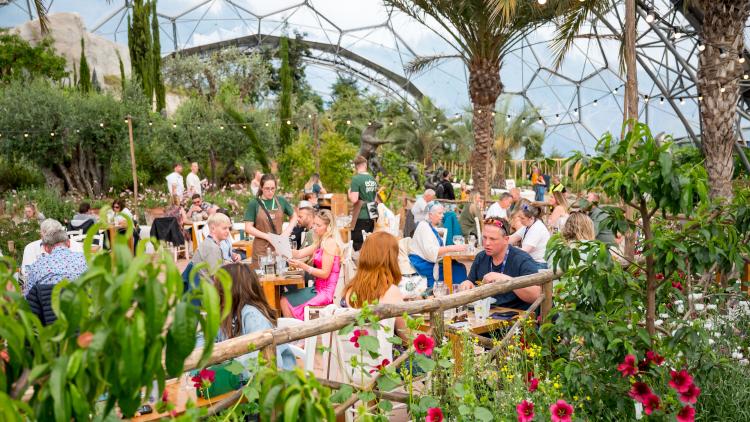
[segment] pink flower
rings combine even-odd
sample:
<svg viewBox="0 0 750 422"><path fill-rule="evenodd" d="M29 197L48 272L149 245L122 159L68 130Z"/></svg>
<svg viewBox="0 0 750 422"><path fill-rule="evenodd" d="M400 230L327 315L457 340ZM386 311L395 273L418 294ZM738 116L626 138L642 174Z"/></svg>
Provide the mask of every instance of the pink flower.
<svg viewBox="0 0 750 422"><path fill-rule="evenodd" d="M534 378L529 381L528 390L529 392L533 392L537 390L538 388L539 380L535 378Z"/></svg>
<svg viewBox="0 0 750 422"><path fill-rule="evenodd" d="M168 390L165 389L163 392L161 399L162 402L168 402Z"/></svg>
<svg viewBox="0 0 750 422"><path fill-rule="evenodd" d="M531 422L535 416L534 411L534 406L533 402L529 402L526 400L524 400L516 406L518 422Z"/></svg>
<svg viewBox="0 0 750 422"><path fill-rule="evenodd" d="M646 359L647 361L652 362L658 366L661 366L664 362L664 357L660 355L656 352L650 350L646 352Z"/></svg>
<svg viewBox="0 0 750 422"><path fill-rule="evenodd" d="M694 422L695 414L695 409L690 406L685 406L677 413L676 418L678 422Z"/></svg>
<svg viewBox="0 0 750 422"><path fill-rule="evenodd" d="M629 354L625 356L623 363L618 365L617 370L620 371L623 377L632 376L636 375L638 373L638 369L636 366L636 358L633 354Z"/></svg>
<svg viewBox="0 0 750 422"><path fill-rule="evenodd" d="M698 388L695 384L691 384L686 391L681 393L679 398L681 402L688 404L695 404L701 392L700 388Z"/></svg>
<svg viewBox="0 0 750 422"><path fill-rule="evenodd" d="M427 416L426 414L425 422L442 422L443 420L443 414L441 409L439 408L429 408L427 411Z"/></svg>
<svg viewBox="0 0 750 422"><path fill-rule="evenodd" d="M422 354L429 356L432 354L435 344L434 340L430 337L423 334L419 334L414 340L413 344L417 353Z"/></svg>
<svg viewBox="0 0 750 422"><path fill-rule="evenodd" d="M683 287L681 283L681 282L676 281L672 281L672 287L680 291L683 291Z"/></svg>
<svg viewBox="0 0 750 422"><path fill-rule="evenodd" d="M644 408L644 413L647 415L651 415L655 409L656 410L660 408L660 398L653 393L644 398L643 402Z"/></svg>
<svg viewBox="0 0 750 422"><path fill-rule="evenodd" d="M349 341L353 343L356 348L359 348L359 345L358 340L360 336L364 336L368 335L368 331L367 330L363 330L357 329L358 330L354 330L353 335L350 339Z"/></svg>
<svg viewBox="0 0 750 422"><path fill-rule="evenodd" d="M689 375L687 371L683 369L679 372L675 371L670 372L671 377L671 381L669 382L669 386L676 390L679 393L685 393L689 388L693 382L692 376Z"/></svg>
<svg viewBox="0 0 750 422"><path fill-rule="evenodd" d="M574 411L572 406L568 404L565 400L560 399L555 403L550 406L550 410L551 418L552 422L571 422L572 418L571 417Z"/></svg>
<svg viewBox="0 0 750 422"><path fill-rule="evenodd" d="M191 378L194 384L194 388L206 388L210 386L214 382L215 378L215 371L208 369L204 369L199 372L199 374Z"/></svg>
<svg viewBox="0 0 750 422"><path fill-rule="evenodd" d="M644 403L644 402L652 393L652 392L648 385L642 382L634 382L629 393L629 395L631 398L640 403Z"/></svg>
<svg viewBox="0 0 750 422"><path fill-rule="evenodd" d="M372 370L369 371L369 373L379 372L380 370L385 369L385 367L391 363L389 360L390 359L383 359L381 363L381 364L374 366Z"/></svg>

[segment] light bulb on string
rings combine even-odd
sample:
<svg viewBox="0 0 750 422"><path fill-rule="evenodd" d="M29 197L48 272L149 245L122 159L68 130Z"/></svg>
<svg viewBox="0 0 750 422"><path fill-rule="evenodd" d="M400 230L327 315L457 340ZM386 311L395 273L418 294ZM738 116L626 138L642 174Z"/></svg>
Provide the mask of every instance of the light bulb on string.
<svg viewBox="0 0 750 422"><path fill-rule="evenodd" d="M685 100L684 98L680 98L680 104L683 105L685 104Z"/></svg>
<svg viewBox="0 0 750 422"><path fill-rule="evenodd" d="M129 123L129 119L127 118L125 118L124 121L125 123Z"/></svg>
<svg viewBox="0 0 750 422"><path fill-rule="evenodd" d="M746 80L750 79L750 75L746 74L744 74L743 77L744 80Z"/></svg>
<svg viewBox="0 0 750 422"><path fill-rule="evenodd" d="M556 117L559 121L560 117L559 113L554 116Z"/></svg>
<svg viewBox="0 0 750 422"><path fill-rule="evenodd" d="M287 125L291 125L291 121L289 120L287 120L286 123Z"/></svg>
<svg viewBox="0 0 750 422"><path fill-rule="evenodd" d="M653 10L649 10L648 14L646 15L645 19L647 23L653 23L655 20L656 16L654 11Z"/></svg>
<svg viewBox="0 0 750 422"><path fill-rule="evenodd" d="M149 126L153 126L153 122L149 121L148 124Z"/></svg>
<svg viewBox="0 0 750 422"><path fill-rule="evenodd" d="M242 125L242 129L247 129L247 126L246 125Z"/></svg>
<svg viewBox="0 0 750 422"><path fill-rule="evenodd" d="M616 86L613 91L613 94L617 94L619 90L618 86L617 88Z"/></svg>
<svg viewBox="0 0 750 422"><path fill-rule="evenodd" d="M578 115L578 108L575 108L574 110L574 114L577 115Z"/></svg>
<svg viewBox="0 0 750 422"><path fill-rule="evenodd" d="M547 2L547 0L538 0L538 4L543 5L545 5Z"/></svg>
<svg viewBox="0 0 750 422"><path fill-rule="evenodd" d="M494 117L496 116L496 112L494 110L492 113L493 118Z"/></svg>
<svg viewBox="0 0 750 422"><path fill-rule="evenodd" d="M723 93L725 93L726 89L724 86L721 86L720 88L720 92Z"/></svg>
<svg viewBox="0 0 750 422"><path fill-rule="evenodd" d="M744 56L740 55L738 58L738 62L741 64L745 63L746 60Z"/></svg>
<svg viewBox="0 0 750 422"><path fill-rule="evenodd" d="M649 97L648 95L644 95L644 102L648 103L649 101Z"/></svg>
<svg viewBox="0 0 750 422"><path fill-rule="evenodd" d="M698 50L702 52L705 51L706 47L700 40L698 43Z"/></svg>
<svg viewBox="0 0 750 422"><path fill-rule="evenodd" d="M310 118L311 120L312 116L311 114L310 114L308 114L308 118Z"/></svg>
<svg viewBox="0 0 750 422"><path fill-rule="evenodd" d="M28 138L29 136L29 134L28 133L24 133L24 138Z"/></svg>
<svg viewBox="0 0 750 422"><path fill-rule="evenodd" d="M220 127L220 130L224 130L224 126L222 124Z"/></svg>
<svg viewBox="0 0 750 422"><path fill-rule="evenodd" d="M102 128L104 127L104 123L103 122L98 125Z"/></svg>
<svg viewBox="0 0 750 422"><path fill-rule="evenodd" d="M720 54L720 58L726 58L727 55L724 49L722 48L719 49Z"/></svg>
<svg viewBox="0 0 750 422"><path fill-rule="evenodd" d="M541 124L543 122L543 118L540 116L539 116L538 120Z"/></svg>
<svg viewBox="0 0 750 422"><path fill-rule="evenodd" d="M480 110L477 110L478 115L479 114L483 113L482 112L481 108Z"/></svg>
<svg viewBox="0 0 750 422"><path fill-rule="evenodd" d="M598 106L598 100L595 99L593 102L593 106L595 107Z"/></svg>
<svg viewBox="0 0 750 422"><path fill-rule="evenodd" d="M698 98L699 102L702 102L703 100L703 96L699 96Z"/></svg>
<svg viewBox="0 0 750 422"><path fill-rule="evenodd" d="M197 125L197 129L200 130L201 129L201 125Z"/></svg>
<svg viewBox="0 0 750 422"><path fill-rule="evenodd" d="M351 125L351 120L347 120L346 123L347 125Z"/></svg>
<svg viewBox="0 0 750 422"><path fill-rule="evenodd" d="M77 129L74 131L78 134L81 132L79 131L81 130Z"/></svg>
<svg viewBox="0 0 750 422"><path fill-rule="evenodd" d="M432 120L433 123L437 122L437 120L438 119L434 118Z"/></svg>
<svg viewBox="0 0 750 422"><path fill-rule="evenodd" d="M412 125L416 124L415 120L412 120L411 123Z"/></svg>
<svg viewBox="0 0 750 422"><path fill-rule="evenodd" d="M175 123L172 124L173 129L176 129L177 128L177 124Z"/></svg>
<svg viewBox="0 0 750 422"><path fill-rule="evenodd" d="M268 127L269 125L268 121L267 123L266 121L265 126Z"/></svg>
<svg viewBox="0 0 750 422"><path fill-rule="evenodd" d="M665 100L664 97L661 97L660 100L660 104L663 105Z"/></svg>
<svg viewBox="0 0 750 422"><path fill-rule="evenodd" d="M55 132L50 132L50 136L53 137L55 136Z"/></svg>
<svg viewBox="0 0 750 422"><path fill-rule="evenodd" d="M679 30L676 30L673 35L674 39L677 40L678 40L682 38L684 34Z"/></svg>
<svg viewBox="0 0 750 422"><path fill-rule="evenodd" d="M372 122L368 121L367 125L370 126L372 125Z"/></svg>
<svg viewBox="0 0 750 422"><path fill-rule="evenodd" d="M389 126L392 126L393 125L393 121L391 121L390 123L389 121Z"/></svg>

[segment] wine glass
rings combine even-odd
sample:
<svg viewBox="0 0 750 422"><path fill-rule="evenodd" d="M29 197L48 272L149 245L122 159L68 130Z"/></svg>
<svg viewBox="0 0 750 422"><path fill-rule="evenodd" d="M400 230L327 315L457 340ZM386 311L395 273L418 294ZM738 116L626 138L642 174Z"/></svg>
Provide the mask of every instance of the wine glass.
<svg viewBox="0 0 750 422"><path fill-rule="evenodd" d="M476 248L477 240L476 236L474 234L470 234L468 238L468 242L469 250L470 252L474 252L475 248Z"/></svg>
<svg viewBox="0 0 750 422"><path fill-rule="evenodd" d="M464 245L465 241L464 237L461 235L454 235L453 238L453 244L456 245Z"/></svg>

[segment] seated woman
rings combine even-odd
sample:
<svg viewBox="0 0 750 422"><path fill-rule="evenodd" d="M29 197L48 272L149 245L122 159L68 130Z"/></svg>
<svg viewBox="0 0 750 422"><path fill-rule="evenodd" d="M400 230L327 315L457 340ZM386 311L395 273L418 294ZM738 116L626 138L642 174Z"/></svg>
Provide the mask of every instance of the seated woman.
<svg viewBox="0 0 750 422"><path fill-rule="evenodd" d="M443 221L444 209L438 201L432 201L426 206L427 216L427 221L420 221L409 243L409 260L419 274L426 277L428 281L428 287L432 287L435 280L435 267L438 266L438 279L443 281L443 267L441 258L448 253L466 251L466 245L455 245L445 246L443 240L435 228ZM452 267L453 283L460 283L466 280L467 271L464 265L454 261Z"/></svg>
<svg viewBox="0 0 750 422"><path fill-rule="evenodd" d="M127 220L124 216L125 215L131 219L133 223L133 232L134 250L137 250L137 246L140 236L138 226L133 213L127 208L123 199L118 198L113 201L111 209L107 213L108 223L118 228L118 232L122 234L125 233L128 225Z"/></svg>
<svg viewBox="0 0 750 422"><path fill-rule="evenodd" d="M568 211L569 205L563 193L555 190L549 198L549 203L553 208L546 225L555 231L560 231L564 225L569 216Z"/></svg>
<svg viewBox="0 0 750 422"><path fill-rule="evenodd" d="M174 217L179 225L185 239L190 239L189 235L183 226L184 222L188 221L188 218L184 208L181 205L180 198L176 195L171 195L169 205L165 210L164 217Z"/></svg>
<svg viewBox="0 0 750 422"><path fill-rule="evenodd" d="M313 220L312 227L314 239L314 243L306 248L291 251L294 259L289 259L289 264L296 266L314 277L314 286L287 292L281 300L281 309L283 316L304 319L304 306L324 306L332 303L339 277L342 251L342 243L331 212L324 209L317 212ZM312 267L299 259L312 256Z"/></svg>
<svg viewBox="0 0 750 422"><path fill-rule="evenodd" d="M469 204L465 204L462 212L459 218L461 229L463 236L467 237L472 234L478 237L476 219L482 222L483 218L482 211L484 207L482 197L480 192L474 192L469 195L470 202Z"/></svg>
<svg viewBox="0 0 750 422"><path fill-rule="evenodd" d="M398 285L401 279L401 271L398 263L399 247L397 239L391 234L380 231L368 236L360 252L356 274L345 291L340 305L343 307L360 308L366 303L372 304L377 302L381 304L385 303L396 304L404 302ZM398 316L395 320L395 329L398 334L405 337L404 331L406 327L405 321Z"/></svg>
<svg viewBox="0 0 750 422"><path fill-rule="evenodd" d="M549 231L540 218L541 214L541 210L537 207L533 205L525 205L521 207L519 220L522 226L522 228L511 235L508 241L512 244L520 244L520 248L531 256L539 265L539 269L546 269L547 265L545 258L546 246L550 236Z"/></svg>
<svg viewBox="0 0 750 422"><path fill-rule="evenodd" d="M227 318L222 321L216 341L219 342L239 336L275 328L277 320L276 313L266 301L262 288L256 274L249 265L234 263L222 267L232 277L231 300L231 309ZM279 368L285 370L290 370L296 367L296 360L288 345L283 344L276 347L277 359L276 363ZM227 299L221 283L216 282L215 286L219 292L221 309L224 310ZM258 350L237 358L242 362L251 359L256 359L258 355Z"/></svg>
<svg viewBox="0 0 750 422"><path fill-rule="evenodd" d="M520 198L516 206L513 210L509 220L511 227L511 234L516 232L516 231L520 230L524 227L521 222L522 208L531 204L531 202L524 198Z"/></svg>

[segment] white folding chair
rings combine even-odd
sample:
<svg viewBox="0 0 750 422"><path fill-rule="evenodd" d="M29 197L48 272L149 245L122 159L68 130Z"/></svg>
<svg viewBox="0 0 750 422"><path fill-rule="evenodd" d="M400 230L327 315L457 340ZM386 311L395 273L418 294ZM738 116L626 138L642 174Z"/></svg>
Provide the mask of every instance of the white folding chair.
<svg viewBox="0 0 750 422"><path fill-rule="evenodd" d="M476 227L476 234L477 240L481 246L481 238L482 240L481 233L481 229L480 222L478 217L475 217L474 219Z"/></svg>
<svg viewBox="0 0 750 422"><path fill-rule="evenodd" d="M206 238L203 234L202 230L206 223L205 221L192 222L192 231L193 251L196 251L200 244Z"/></svg>
<svg viewBox="0 0 750 422"><path fill-rule="evenodd" d="M303 349L293 344L288 344L294 356L303 360L305 372L314 370L315 344L313 341L312 347L308 347L308 339L305 339L305 348ZM294 318L286 318L282 317L277 319L277 328L293 327L303 323L304 322Z"/></svg>

